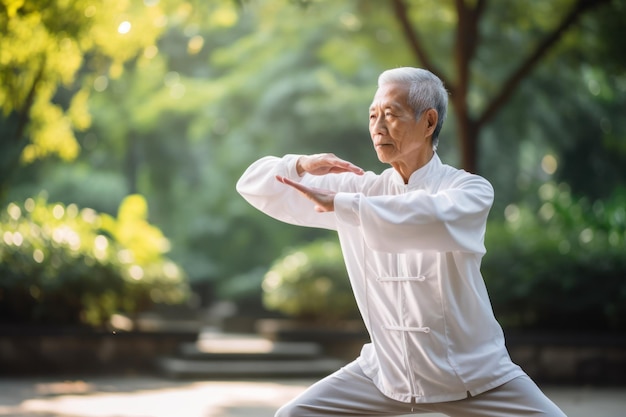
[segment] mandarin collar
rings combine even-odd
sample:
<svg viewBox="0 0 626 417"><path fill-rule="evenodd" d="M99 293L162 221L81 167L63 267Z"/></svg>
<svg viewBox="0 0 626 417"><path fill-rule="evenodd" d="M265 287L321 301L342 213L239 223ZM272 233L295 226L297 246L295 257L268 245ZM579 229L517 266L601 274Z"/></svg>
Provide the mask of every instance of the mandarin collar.
<svg viewBox="0 0 626 417"><path fill-rule="evenodd" d="M417 170L412 173L409 178L408 184L404 184L404 181L402 177L398 172L394 170L393 178L394 182L400 185L404 185L410 187L418 184L424 181L428 177L438 170L442 163L437 153L435 152L429 162Z"/></svg>

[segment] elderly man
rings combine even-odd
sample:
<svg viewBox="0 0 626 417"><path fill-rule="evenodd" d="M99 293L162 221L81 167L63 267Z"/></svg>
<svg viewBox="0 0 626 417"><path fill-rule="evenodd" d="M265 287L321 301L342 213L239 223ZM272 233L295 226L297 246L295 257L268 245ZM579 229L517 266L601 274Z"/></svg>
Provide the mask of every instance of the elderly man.
<svg viewBox="0 0 626 417"><path fill-rule="evenodd" d="M426 70L415 68L398 68L383 72L378 79L378 89L369 110L369 131L379 160L392 166L380 174L368 172L332 154L300 155L261 158L248 168L237 184L237 190L253 206L276 219L296 225L337 230L356 300L371 339L356 360L312 386L277 412L276 416L342 416L397 415L437 412L452 416L565 416L512 360L506 349L502 330L494 317L480 269L487 216L493 200L493 189L486 179L443 164L436 153L438 138L447 110L447 92L439 78Z"/></svg>

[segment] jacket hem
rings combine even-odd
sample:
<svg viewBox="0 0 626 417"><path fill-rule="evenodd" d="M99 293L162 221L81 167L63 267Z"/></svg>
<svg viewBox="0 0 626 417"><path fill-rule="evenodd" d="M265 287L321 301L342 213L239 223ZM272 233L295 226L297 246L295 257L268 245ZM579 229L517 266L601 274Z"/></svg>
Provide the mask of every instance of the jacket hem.
<svg viewBox="0 0 626 417"><path fill-rule="evenodd" d="M391 392L380 385L374 376L376 375L376 371L360 358L359 363L363 371L372 381L380 392L388 398L405 403L413 403L420 404L437 403L462 400L468 397L468 393L472 396L476 396L502 385L518 377L527 374L520 368L514 370L486 384L474 388L466 389L461 392L420 396L414 396L410 394L400 394Z"/></svg>

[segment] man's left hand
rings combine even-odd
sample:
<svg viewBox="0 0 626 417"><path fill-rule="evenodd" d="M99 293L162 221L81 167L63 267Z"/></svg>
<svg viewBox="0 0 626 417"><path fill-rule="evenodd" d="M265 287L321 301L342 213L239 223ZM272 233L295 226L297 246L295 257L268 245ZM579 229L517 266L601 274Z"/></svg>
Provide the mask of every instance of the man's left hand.
<svg viewBox="0 0 626 417"><path fill-rule="evenodd" d="M309 199L315 203L315 210L319 212L330 212L334 211L334 199L336 192L328 190L310 187L301 184L281 176L276 176L276 179L283 184L293 187Z"/></svg>

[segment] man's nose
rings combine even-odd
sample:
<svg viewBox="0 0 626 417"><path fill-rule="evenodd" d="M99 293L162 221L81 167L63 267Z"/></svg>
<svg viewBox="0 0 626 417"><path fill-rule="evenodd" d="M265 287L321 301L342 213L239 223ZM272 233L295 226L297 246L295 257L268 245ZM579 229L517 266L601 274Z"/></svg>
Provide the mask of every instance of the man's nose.
<svg viewBox="0 0 626 417"><path fill-rule="evenodd" d="M377 117L374 121L372 125L371 132L373 134L382 134L386 133L386 125L384 119L384 117Z"/></svg>

